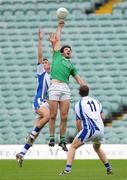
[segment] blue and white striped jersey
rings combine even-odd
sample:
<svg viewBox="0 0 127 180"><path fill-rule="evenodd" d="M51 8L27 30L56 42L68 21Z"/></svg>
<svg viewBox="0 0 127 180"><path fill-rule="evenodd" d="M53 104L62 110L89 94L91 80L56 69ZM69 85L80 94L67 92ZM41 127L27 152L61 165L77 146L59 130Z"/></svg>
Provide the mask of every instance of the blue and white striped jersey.
<svg viewBox="0 0 127 180"><path fill-rule="evenodd" d="M36 72L37 80L37 85L35 99L41 98L39 99L41 100L47 100L48 98L48 90L50 83L50 77L49 75L45 70L43 66L43 64L38 64L37 67L37 74Z"/></svg>
<svg viewBox="0 0 127 180"><path fill-rule="evenodd" d="M102 107L100 103L101 102L99 102L93 98L92 98L88 96L85 96L87 97L83 97L80 101L78 101L75 106L76 119L81 120L82 120L83 124L84 127L88 129L93 129L93 131L96 130L103 130L104 128L103 121L101 117L100 113L102 113Z"/></svg>

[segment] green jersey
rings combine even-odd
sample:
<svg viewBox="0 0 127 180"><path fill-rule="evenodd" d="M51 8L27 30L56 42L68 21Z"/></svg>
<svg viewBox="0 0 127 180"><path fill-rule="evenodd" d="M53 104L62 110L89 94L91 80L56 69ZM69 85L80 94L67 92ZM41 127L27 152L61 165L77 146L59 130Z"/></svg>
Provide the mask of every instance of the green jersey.
<svg viewBox="0 0 127 180"><path fill-rule="evenodd" d="M71 74L74 78L77 74L77 70L73 64L72 64L70 60L65 58L65 57L61 55L60 51L54 51L52 64L51 71L51 79L54 79L59 80L68 84L69 82L69 78Z"/></svg>

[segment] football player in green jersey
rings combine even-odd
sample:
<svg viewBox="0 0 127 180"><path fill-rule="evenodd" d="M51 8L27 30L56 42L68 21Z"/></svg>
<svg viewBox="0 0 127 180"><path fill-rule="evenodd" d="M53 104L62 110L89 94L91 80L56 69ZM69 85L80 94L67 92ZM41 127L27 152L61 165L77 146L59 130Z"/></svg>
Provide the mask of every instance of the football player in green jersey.
<svg viewBox="0 0 127 180"><path fill-rule="evenodd" d="M51 84L49 88L49 96L50 116L49 127L50 137L49 146L54 146L55 144L55 136L54 138L55 130L55 124L58 108L59 105L60 113L60 139L59 146L61 146L64 151L68 151L66 144L66 138L65 138L67 123L67 119L70 103L70 90L68 85L69 83L69 77L72 75L77 82L82 87L85 83L81 78L78 73L76 68L72 62L71 61L71 56L72 50L70 46L68 45L61 47L61 37L62 29L64 25L64 20L59 20L56 32L55 34L50 34L49 39L52 44L53 52L53 57L51 69Z"/></svg>

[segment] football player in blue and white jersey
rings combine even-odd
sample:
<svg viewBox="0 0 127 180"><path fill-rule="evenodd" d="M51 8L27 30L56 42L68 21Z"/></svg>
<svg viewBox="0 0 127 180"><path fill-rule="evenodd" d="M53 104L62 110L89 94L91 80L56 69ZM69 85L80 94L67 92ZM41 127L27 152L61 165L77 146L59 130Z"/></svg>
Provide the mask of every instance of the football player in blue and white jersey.
<svg viewBox="0 0 127 180"><path fill-rule="evenodd" d="M39 134L41 129L42 129L49 120L50 116L49 108L48 103L48 94L47 94L50 83L50 79L49 75L50 69L50 64L48 60L49 59L43 59L42 54L42 33L39 29L38 38L38 57L37 74L37 85L36 94L34 100L33 106L35 111L38 115L38 117L36 120L35 126L32 131L30 135L28 137L26 143L22 149L17 155L16 153L16 158L20 167L22 167L23 159L28 150L33 144L33 143Z"/></svg>
<svg viewBox="0 0 127 180"><path fill-rule="evenodd" d="M112 174L112 169L104 152L101 148L101 143L103 142L104 134L104 127L103 123L104 115L103 113L101 104L95 99L88 96L89 92L89 89L87 85L85 85L79 88L79 93L82 98L81 100L77 102L75 106L76 120L76 124L78 132L69 149L67 157L67 162L65 170L61 173L59 174L62 175L70 174L72 165L75 155L75 153L76 149L83 145L86 142L93 142L93 147L95 151L104 165L108 174Z"/></svg>

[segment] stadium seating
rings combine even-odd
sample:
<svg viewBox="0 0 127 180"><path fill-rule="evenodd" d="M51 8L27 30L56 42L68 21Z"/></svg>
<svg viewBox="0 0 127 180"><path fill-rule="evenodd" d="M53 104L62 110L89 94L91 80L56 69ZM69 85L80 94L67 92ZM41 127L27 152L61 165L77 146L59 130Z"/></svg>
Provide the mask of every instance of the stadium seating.
<svg viewBox="0 0 127 180"><path fill-rule="evenodd" d="M60 5L55 1L43 4L41 1L26 0L28 1L13 0L13 2L7 1L0 1L0 57L0 108L0 144L22 143L25 141L25 137L31 130L36 115L32 112L32 103L35 91L35 86L36 82L35 75L37 59L37 50L38 28L42 26L44 34L44 41L43 46L44 56L49 58L51 62L52 55L49 42L48 41L48 33L55 31L57 20L55 13L56 9ZM122 10L122 14L114 12L118 9L114 7L112 16L110 14L97 16L94 14L87 16L84 13L84 4L81 0L79 4L71 1L70 0L67 7L71 13L68 15L63 32L62 39L62 43L69 43L73 49L73 61L77 67L81 76L87 81L91 89L90 95L95 96L102 102L106 116L107 117L111 116L111 114L121 111L122 107L127 105L127 72L126 74L127 66L126 60L127 54L127 36L126 32L127 28L126 17L126 3L120 5ZM118 122L114 120L112 128L106 128L106 143L126 143L125 134L121 132L126 130L122 128L122 127L126 126L127 122L126 120ZM71 108L69 113L67 135L72 137L76 134L74 119L73 107L75 103L79 98L77 94L78 86L72 78L70 78L70 85L72 92ZM48 126L46 126L37 142L38 143L46 143L48 140L47 130L48 132ZM59 140L59 114L56 129L56 139ZM122 126L119 130L119 132L114 130L117 126ZM66 3L61 3L62 5L66 7ZM6 131L5 133L3 130L3 126ZM110 138L112 131L112 139Z"/></svg>

